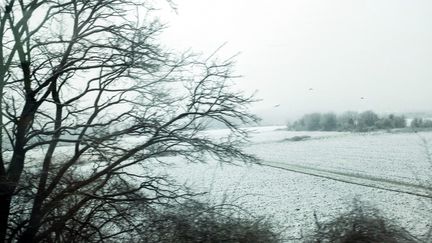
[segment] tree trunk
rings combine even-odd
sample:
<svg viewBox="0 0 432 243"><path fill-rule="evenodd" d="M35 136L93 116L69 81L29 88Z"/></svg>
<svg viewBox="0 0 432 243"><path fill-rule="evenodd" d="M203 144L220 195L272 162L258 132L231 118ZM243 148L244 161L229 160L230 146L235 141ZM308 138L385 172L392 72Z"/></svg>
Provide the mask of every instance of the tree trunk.
<svg viewBox="0 0 432 243"><path fill-rule="evenodd" d="M0 242L6 242L6 237L8 224L10 209L11 198L11 194L7 192L6 185L2 184L4 185L0 185L1 189L0 190Z"/></svg>
<svg viewBox="0 0 432 243"><path fill-rule="evenodd" d="M37 228L36 228L29 226L21 236L18 240L17 243L25 243L34 242L34 238L36 234L37 230Z"/></svg>
<svg viewBox="0 0 432 243"><path fill-rule="evenodd" d="M16 140L14 145L13 154L7 172L0 179L0 243L5 242L8 224L12 198L22 174L24 167L25 155L25 151L24 147L26 143L25 133L33 120L35 112L39 106L33 97L34 96L29 95L26 100L26 104L24 106L21 117L17 124L16 135Z"/></svg>

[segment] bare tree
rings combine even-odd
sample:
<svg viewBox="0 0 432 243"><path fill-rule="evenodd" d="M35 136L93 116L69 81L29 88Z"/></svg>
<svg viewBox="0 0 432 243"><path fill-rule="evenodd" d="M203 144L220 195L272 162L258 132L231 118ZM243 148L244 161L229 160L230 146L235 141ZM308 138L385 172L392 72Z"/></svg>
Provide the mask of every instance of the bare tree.
<svg viewBox="0 0 432 243"><path fill-rule="evenodd" d="M164 49L158 42L158 34L164 26L156 18L152 18L152 9L146 0L3 0L0 4L0 103L1 107L0 122L0 242L89 242L112 241L116 239L137 240L144 227L143 215L153 213L152 205L169 201L188 194L170 186L168 179L145 172L163 156L178 156L193 161L202 161L210 155L223 162L255 160L242 152L239 146L247 134L238 125L256 121L255 117L248 112L247 106L254 99L232 90L232 60L223 61L201 58L190 54L176 55ZM203 133L209 123L221 123L230 130L229 136L215 141Z"/></svg>

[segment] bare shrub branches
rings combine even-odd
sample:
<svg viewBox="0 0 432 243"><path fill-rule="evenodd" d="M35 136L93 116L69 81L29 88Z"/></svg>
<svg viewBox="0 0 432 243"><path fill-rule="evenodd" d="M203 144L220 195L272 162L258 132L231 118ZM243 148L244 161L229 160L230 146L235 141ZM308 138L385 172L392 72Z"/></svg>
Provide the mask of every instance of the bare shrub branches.
<svg viewBox="0 0 432 243"><path fill-rule="evenodd" d="M410 235L407 231L393 223L392 221L382 216L379 211L369 206L364 205L355 198L351 211L342 214L327 222L319 222L315 215L316 224L317 228L314 234L307 239L306 242L324 243L328 242L341 243L354 243L369 242L374 243L383 242L396 243L423 242Z"/></svg>

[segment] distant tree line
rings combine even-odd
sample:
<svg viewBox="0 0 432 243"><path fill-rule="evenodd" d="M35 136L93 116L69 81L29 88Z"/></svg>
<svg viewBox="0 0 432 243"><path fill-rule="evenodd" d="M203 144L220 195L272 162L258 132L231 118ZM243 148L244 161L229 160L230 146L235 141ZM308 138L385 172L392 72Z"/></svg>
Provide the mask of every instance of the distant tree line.
<svg viewBox="0 0 432 243"><path fill-rule="evenodd" d="M411 121L410 126L413 128L432 128L432 120L425 119L421 118L415 118Z"/></svg>
<svg viewBox="0 0 432 243"><path fill-rule="evenodd" d="M399 116L392 114L380 117L374 112L369 110L360 113L352 111L348 111L338 115L332 112L326 113L313 113L307 114L298 120L288 125L289 130L320 131L346 131L363 132L384 129L402 128L406 127L406 118L403 116Z"/></svg>

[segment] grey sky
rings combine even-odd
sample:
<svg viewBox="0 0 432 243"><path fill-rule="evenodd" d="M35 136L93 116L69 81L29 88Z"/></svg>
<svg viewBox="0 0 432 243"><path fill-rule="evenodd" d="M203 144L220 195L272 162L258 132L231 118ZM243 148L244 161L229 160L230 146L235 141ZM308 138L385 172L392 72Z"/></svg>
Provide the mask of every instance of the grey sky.
<svg viewBox="0 0 432 243"><path fill-rule="evenodd" d="M223 43L228 42L219 55L227 57L241 51L237 61L236 71L244 77L239 80L239 87L249 92L258 90L258 97L264 100L254 106L254 110L265 115L271 116L274 121L284 122L288 118L307 112L316 111L373 110L384 112L432 110L432 0L270 0L176 0L178 7L178 14L164 14L164 20L170 24L163 37L171 47L182 49L189 48L209 54Z"/></svg>

